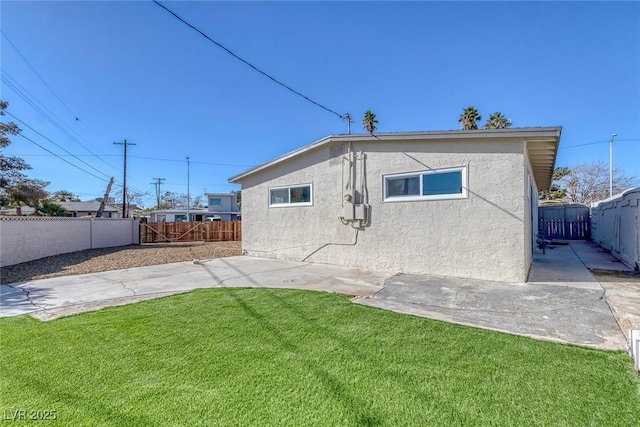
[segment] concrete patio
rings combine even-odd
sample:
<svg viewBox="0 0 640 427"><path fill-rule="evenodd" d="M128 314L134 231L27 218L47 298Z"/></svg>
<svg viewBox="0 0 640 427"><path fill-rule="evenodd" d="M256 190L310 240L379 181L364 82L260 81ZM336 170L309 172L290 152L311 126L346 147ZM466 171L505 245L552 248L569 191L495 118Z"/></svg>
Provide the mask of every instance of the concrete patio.
<svg viewBox="0 0 640 427"><path fill-rule="evenodd" d="M636 328L640 327L640 285L636 283L599 282L587 267L609 270L631 271L622 264L612 261L610 255L587 242L577 242L548 250L546 254L536 254L528 283L509 283L434 276L398 274L327 265L303 263L241 256L161 265L91 274L31 281L0 286L0 317L28 314L44 321L83 312L186 292L199 288L230 287L254 287L287 288L340 293L352 296L355 303L388 310L541 339L602 349L621 350L626 347L626 340L619 324Z"/></svg>

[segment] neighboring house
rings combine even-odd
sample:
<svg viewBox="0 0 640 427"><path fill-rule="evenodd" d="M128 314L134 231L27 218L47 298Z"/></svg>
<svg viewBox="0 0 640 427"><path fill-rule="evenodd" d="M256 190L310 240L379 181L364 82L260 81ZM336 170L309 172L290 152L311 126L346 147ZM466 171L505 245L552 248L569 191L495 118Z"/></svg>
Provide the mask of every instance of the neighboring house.
<svg viewBox="0 0 640 427"><path fill-rule="evenodd" d="M23 216L32 215L37 211L33 208L28 206L22 206L21 209L21 215ZM17 209L15 208L11 208L9 209L4 209L0 210L0 215L9 216L16 216L17 214Z"/></svg>
<svg viewBox="0 0 640 427"><path fill-rule="evenodd" d="M66 210L65 216L70 217L95 217L100 206L100 202L92 201L87 201L83 202L55 202ZM102 217L105 218L122 218L120 209L107 205L104 210ZM22 215L35 215L35 209L24 205L21 209ZM14 208L0 211L0 214L5 215L16 215L16 209Z"/></svg>
<svg viewBox="0 0 640 427"><path fill-rule="evenodd" d="M208 208L208 212L212 213L222 221L233 221L240 218L240 213L237 206L237 193L233 192L228 193L205 193L205 197L207 198Z"/></svg>
<svg viewBox="0 0 640 427"><path fill-rule="evenodd" d="M149 222L185 222L189 217L189 222L212 221L232 221L240 218L240 213L237 208L237 195L234 191L230 193L204 193L207 199L209 204L207 208L190 208L188 213L186 208L168 209L160 209L149 213Z"/></svg>
<svg viewBox="0 0 640 427"><path fill-rule="evenodd" d="M393 271L504 281L525 282L531 265L537 227L537 197L539 189L549 189L561 132L561 127L492 130L415 132L329 136L230 178L229 182L242 184L243 208L243 250L247 255L352 266Z"/></svg>
<svg viewBox="0 0 640 427"><path fill-rule="evenodd" d="M150 212L149 215L149 222L185 222L202 221L207 219L208 213L205 208L190 208L188 213L186 208L177 208L175 209L162 209ZM190 221L187 221L188 217Z"/></svg>
<svg viewBox="0 0 640 427"><path fill-rule="evenodd" d="M94 200L89 201L73 202L58 202L58 204L66 210L66 216L75 217L96 217L97 210L100 208L101 202ZM110 205L105 205L102 215L102 218L122 218L121 210Z"/></svg>

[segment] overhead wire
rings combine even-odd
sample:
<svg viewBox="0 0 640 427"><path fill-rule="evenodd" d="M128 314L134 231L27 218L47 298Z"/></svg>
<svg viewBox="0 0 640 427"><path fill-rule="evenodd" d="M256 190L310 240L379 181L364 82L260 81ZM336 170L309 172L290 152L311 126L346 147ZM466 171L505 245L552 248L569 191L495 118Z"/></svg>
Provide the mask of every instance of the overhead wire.
<svg viewBox="0 0 640 427"><path fill-rule="evenodd" d="M103 157L109 157L101 153L96 153L83 144L62 126L65 126L90 144L86 139L72 129L67 125L32 94L12 77L3 69L2 80L17 94L48 121L67 136L79 144L79 145L108 166L117 171L120 168L108 162ZM110 176L78 158L78 156L65 149L12 114L8 112L7 113L44 138L51 142L59 148L63 149L69 156L76 158L89 167L106 176ZM129 187L139 192L144 192L134 188L130 184ZM134 181L140 184L140 180L136 179Z"/></svg>
<svg viewBox="0 0 640 427"><path fill-rule="evenodd" d="M35 69L26 58L3 31L0 30L0 32L10 45L25 63L33 72L40 80L58 100L73 116L77 117L75 114L59 96L55 92L47 83L44 79Z"/></svg>
<svg viewBox="0 0 640 427"><path fill-rule="evenodd" d="M75 158L85 165L106 177L111 177L111 175L104 173L93 166L80 159L75 155L67 150L63 147L25 122L10 112L6 111L4 112L41 137L52 143L70 156ZM46 148L42 145L25 136L20 132L19 135L43 149L52 155L86 173L107 182L108 180L99 177L89 172L64 158L65 157ZM138 192L144 192L129 185L128 187ZM114 179L114 181L122 186L122 182Z"/></svg>
<svg viewBox="0 0 640 427"><path fill-rule="evenodd" d="M59 156L42 145L20 133L17 135L31 142L42 149L50 153L59 158L63 161L87 174L105 182L109 181L92 173L67 160L62 157Z"/></svg>
<svg viewBox="0 0 640 427"><path fill-rule="evenodd" d="M68 106L58 95L45 80L37 71L17 47L9 38L4 32L0 30L0 32L7 41L24 62L56 98L77 121L90 130L99 136L97 132L81 120L77 114L71 110Z"/></svg>
<svg viewBox="0 0 640 427"><path fill-rule="evenodd" d="M602 140L600 141L591 142L587 143L579 144L568 146L561 146L557 149L562 149L573 148L591 145L606 143L610 143L610 140ZM618 139L614 141L617 142L629 142L640 141L640 139Z"/></svg>
<svg viewBox="0 0 640 427"><path fill-rule="evenodd" d="M117 169L117 167L103 159L76 138L70 131L74 132L88 143L91 144L86 139L76 132L74 131L67 125L32 94L25 88L21 85L3 69L0 77L4 83L33 108L55 127L90 153L95 155L103 162L112 168ZM66 126L69 130L65 129Z"/></svg>
<svg viewBox="0 0 640 427"><path fill-rule="evenodd" d="M225 51L235 58L269 79L293 93L324 110L335 115L344 120L348 118L348 115L343 115L315 101L277 79L241 57L220 43L214 40L201 30L196 27L156 0L153 0L154 3L165 10L187 26L197 32L209 41Z"/></svg>
<svg viewBox="0 0 640 427"><path fill-rule="evenodd" d="M64 152L78 160L82 163L99 173L107 177L110 177L110 175L103 172L94 167L70 152L66 149L37 130L10 112L5 111L6 114L12 117L20 123L28 128L40 136L53 144L57 147L64 151Z"/></svg>

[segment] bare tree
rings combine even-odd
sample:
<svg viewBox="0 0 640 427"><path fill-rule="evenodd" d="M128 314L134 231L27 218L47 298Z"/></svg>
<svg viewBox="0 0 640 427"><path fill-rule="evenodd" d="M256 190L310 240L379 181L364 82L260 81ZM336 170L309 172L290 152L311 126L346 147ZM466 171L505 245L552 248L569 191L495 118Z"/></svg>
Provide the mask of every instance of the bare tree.
<svg viewBox="0 0 640 427"><path fill-rule="evenodd" d="M140 208L143 206L145 198L151 194L148 192L137 191L129 187L127 189L126 199L125 203L127 212L123 213L123 217L126 217L131 209L132 205L134 205ZM115 198L115 202L120 205L123 203L122 198L122 186L120 185L114 188L113 192L120 196Z"/></svg>
<svg viewBox="0 0 640 427"><path fill-rule="evenodd" d="M556 189L562 193L562 200L572 203L578 203L589 204L609 197L609 167L607 163L600 161L589 163L581 163L569 168L561 168L563 173L558 173L554 174L554 184ZM626 174L622 171L614 168L613 175L613 188L614 194L619 193L627 189L634 187L638 182L636 177Z"/></svg>

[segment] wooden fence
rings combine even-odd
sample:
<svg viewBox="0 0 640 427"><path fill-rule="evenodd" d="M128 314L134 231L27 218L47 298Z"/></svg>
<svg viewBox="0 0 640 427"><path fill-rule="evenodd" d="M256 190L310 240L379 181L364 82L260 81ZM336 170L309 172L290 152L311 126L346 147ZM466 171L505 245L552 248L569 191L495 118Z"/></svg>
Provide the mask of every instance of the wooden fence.
<svg viewBox="0 0 640 427"><path fill-rule="evenodd" d="M540 220L539 230L545 239L574 240L586 240L590 239L590 227L589 218L578 219L574 221L570 221L561 219Z"/></svg>
<svg viewBox="0 0 640 427"><path fill-rule="evenodd" d="M140 243L181 242L208 241L241 241L242 236L241 227L241 221L206 221L204 222L167 222L145 223L140 223Z"/></svg>
<svg viewBox="0 0 640 427"><path fill-rule="evenodd" d="M538 213L539 221L539 232L547 239L570 240L589 240L591 231L590 226L590 208L584 205L572 204L570 205L544 206L539 207Z"/></svg>

